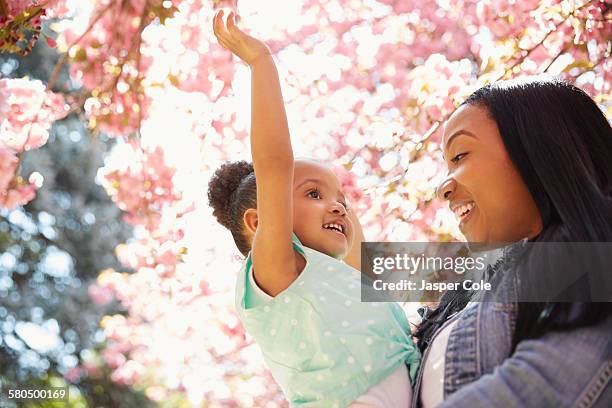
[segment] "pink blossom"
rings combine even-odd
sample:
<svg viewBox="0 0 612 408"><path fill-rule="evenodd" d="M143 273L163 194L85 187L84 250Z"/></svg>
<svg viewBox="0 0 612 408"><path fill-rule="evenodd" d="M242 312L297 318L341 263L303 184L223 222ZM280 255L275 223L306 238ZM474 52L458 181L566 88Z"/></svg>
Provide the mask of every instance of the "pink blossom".
<svg viewBox="0 0 612 408"><path fill-rule="evenodd" d="M102 356L106 364L110 367L114 369L123 365L126 361L125 355L121 353L108 348L102 351Z"/></svg>
<svg viewBox="0 0 612 408"><path fill-rule="evenodd" d="M112 301L114 297L113 292L109 288L100 286L95 284L93 284L88 287L88 293L93 302L99 306L103 306L107 304Z"/></svg>
<svg viewBox="0 0 612 408"><path fill-rule="evenodd" d="M94 1L91 19L94 28L69 50L71 77L90 93L83 106L90 126L118 139L109 159L121 153L122 160L108 161L98 174L104 188L123 213L124 220L136 227L137 235L116 248L117 259L128 271L104 270L88 291L93 302L104 304L114 297L126 311L126 316L105 316L101 322L108 342L100 357L113 371L111 379L126 386L144 382L150 399L165 400L173 393L165 387L170 375L180 391L191 391L206 384L193 384L194 373L206 372L211 381L229 385L233 396L205 392L203 404L229 406L286 406L280 391L260 361L247 354L252 342L232 311L231 292L221 284L229 272L215 262L227 255L219 253L219 240L197 242L197 267L187 263L182 241L191 239L192 230L182 225L190 220L180 177L185 169L170 166L173 150L187 135L169 132L163 147L148 147L127 137L137 133L143 121L149 121L157 103L177 89L201 95L201 105L192 108L205 118L194 132L194 149L202 153L193 180L200 180L221 161L248 152L243 117L236 111L241 102L238 75L244 67L215 41L209 26L215 7L231 4L199 0L162 2L173 7L164 17L158 8L141 20L146 0L114 1ZM375 9L367 2L336 0L306 0L293 27L262 27L264 37L278 60L293 132L304 151L341 167L337 175L370 238L383 240L402 230L401 239L449 239L455 233L439 203L433 200L433 178L440 170L441 124L476 85L524 72L541 72L562 49L572 67L561 73L567 78L580 77L582 87L603 101L610 89L608 46L611 26L602 20L608 3L595 0L579 10L563 10L561 0L523 1L464 0L441 2L379 0ZM50 125L65 111L62 98L47 92L42 82L22 80L0 80L0 205L13 207L32 199L40 177L25 181L17 175L20 153L46 144ZM70 26L58 37L58 44L72 44L82 35ZM363 50L380 43L373 67L364 63ZM382 170L380 160L386 156L399 158L394 168ZM582 75L584 61L597 62L588 76ZM199 227L207 232L214 222L209 216ZM396 132L379 131L391 123L400 129ZM29 3L19 0L10 6L29 7ZM99 371L82 366L89 376ZM159 109L156 113L173 120L172 116ZM262 383L244 385L255 378ZM138 37L144 24L145 36Z"/></svg>
<svg viewBox="0 0 612 408"><path fill-rule="evenodd" d="M85 372L87 376L96 379L101 379L103 376L103 372L100 366L93 362L86 362L82 364L82 367Z"/></svg>
<svg viewBox="0 0 612 408"><path fill-rule="evenodd" d="M71 383L75 383L80 379L83 374L81 367L77 366L70 369L64 374L64 378L69 382Z"/></svg>
<svg viewBox="0 0 612 408"><path fill-rule="evenodd" d="M145 391L146 396L153 401L158 402L164 401L167 397L167 392L165 388L160 386L149 386Z"/></svg>
<svg viewBox="0 0 612 408"><path fill-rule="evenodd" d="M46 91L42 82L38 80L16 79L0 79L0 147L7 147L19 152L40 147L46 143L51 125L55 121L65 116L67 109L61 96Z"/></svg>
<svg viewBox="0 0 612 408"><path fill-rule="evenodd" d="M132 385L141 377L145 370L143 366L139 363L133 360L129 360L119 368L114 371L111 375L111 380L116 383L122 385Z"/></svg>
<svg viewBox="0 0 612 408"><path fill-rule="evenodd" d="M36 186L32 185L18 185L18 186L4 193L0 192L0 206L6 209L10 210L20 205L24 205L34 199L35 195Z"/></svg>
<svg viewBox="0 0 612 408"><path fill-rule="evenodd" d="M18 163L18 159L14 151L0 146L0 194L8 189L9 185L14 178Z"/></svg>

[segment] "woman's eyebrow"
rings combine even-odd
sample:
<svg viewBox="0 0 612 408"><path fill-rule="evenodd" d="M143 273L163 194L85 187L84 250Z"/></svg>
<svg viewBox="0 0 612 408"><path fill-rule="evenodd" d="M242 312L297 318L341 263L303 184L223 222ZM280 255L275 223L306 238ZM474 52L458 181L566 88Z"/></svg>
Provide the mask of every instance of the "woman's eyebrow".
<svg viewBox="0 0 612 408"><path fill-rule="evenodd" d="M444 152L448 150L449 149L452 142L457 137L461 135L463 135L478 139L478 137L473 133L469 131L465 130L458 130L450 136L448 140L443 149L443 155L444 157Z"/></svg>

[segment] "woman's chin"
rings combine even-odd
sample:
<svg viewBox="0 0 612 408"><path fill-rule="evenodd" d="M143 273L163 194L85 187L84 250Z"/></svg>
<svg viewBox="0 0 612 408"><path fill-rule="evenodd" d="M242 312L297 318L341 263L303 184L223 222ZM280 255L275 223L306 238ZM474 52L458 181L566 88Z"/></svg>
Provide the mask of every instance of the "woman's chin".
<svg viewBox="0 0 612 408"><path fill-rule="evenodd" d="M461 231L467 242L478 243L487 243L487 238L485 233L474 228L469 228L472 226L466 226L468 227Z"/></svg>

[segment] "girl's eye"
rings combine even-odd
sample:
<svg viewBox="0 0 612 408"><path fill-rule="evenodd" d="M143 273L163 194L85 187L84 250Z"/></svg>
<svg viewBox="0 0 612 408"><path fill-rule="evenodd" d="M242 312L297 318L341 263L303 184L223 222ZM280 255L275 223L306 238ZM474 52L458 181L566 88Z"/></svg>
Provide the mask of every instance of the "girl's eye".
<svg viewBox="0 0 612 408"><path fill-rule="evenodd" d="M315 189L308 192L308 196L312 198L316 199L320 198L320 194L318 190Z"/></svg>
<svg viewBox="0 0 612 408"><path fill-rule="evenodd" d="M456 163L468 154L466 153L462 153L458 154L451 159L451 162Z"/></svg>

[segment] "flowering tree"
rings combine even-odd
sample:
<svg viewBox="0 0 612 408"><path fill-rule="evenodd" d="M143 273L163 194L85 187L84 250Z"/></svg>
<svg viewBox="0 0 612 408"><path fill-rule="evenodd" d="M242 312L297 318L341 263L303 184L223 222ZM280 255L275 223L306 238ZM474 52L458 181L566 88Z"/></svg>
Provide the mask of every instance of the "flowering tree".
<svg viewBox="0 0 612 408"><path fill-rule="evenodd" d="M56 70L68 63L71 79L80 86L79 91L52 93L55 74L47 86L22 80L0 79L0 156L0 204L10 207L33 199L36 174L27 184L17 176L20 154L43 143L50 124L68 110L81 113L92 130L117 138L117 145L98 174L98 179L135 229L134 238L116 248L118 259L134 273L104 270L89 291L93 301L103 304L116 297L127 310L127 316L107 316L101 322L109 342L100 360L113 369L112 381L144 388L151 399L164 401L173 391L185 392L191 401L230 406L275 406L284 404L247 335L243 332L232 310L233 271L238 267L228 233L221 232L213 223L203 195L208 176L223 160L248 157L249 71L213 40L211 20L216 7L237 8L245 27L268 43L278 60L294 144L299 153L334 161L370 240L447 240L460 238L451 214L432 199L441 171L440 142L442 122L471 90L497 79L544 72L562 76L586 90L612 117L610 91L612 6L605 0L471 0L422 2L391 0L306 0L291 2L175 0L107 0L80 2L76 10L62 9L49 42L65 53ZM42 16L63 2L0 1L0 48L25 52L41 29L33 13ZM90 373L85 364L68 374L74 382Z"/></svg>

